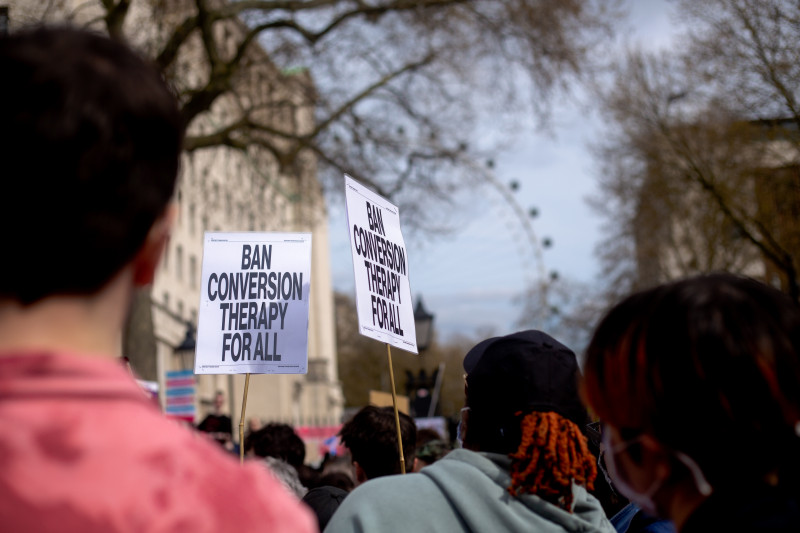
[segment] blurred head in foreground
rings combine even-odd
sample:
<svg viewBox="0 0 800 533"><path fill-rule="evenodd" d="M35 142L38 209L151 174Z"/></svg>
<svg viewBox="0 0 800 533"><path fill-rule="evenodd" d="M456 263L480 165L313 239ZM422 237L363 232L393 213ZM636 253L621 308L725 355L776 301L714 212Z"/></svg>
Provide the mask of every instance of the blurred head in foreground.
<svg viewBox="0 0 800 533"><path fill-rule="evenodd" d="M746 491L765 485L797 485L800 442L797 435L800 428L800 310L784 293L751 279L725 274L716 274L686 279L634 294L613 308L599 325L588 348L583 392L590 408L604 422L603 435L606 462L616 486L645 510L670 518L679 526L714 491L721 487Z"/></svg>

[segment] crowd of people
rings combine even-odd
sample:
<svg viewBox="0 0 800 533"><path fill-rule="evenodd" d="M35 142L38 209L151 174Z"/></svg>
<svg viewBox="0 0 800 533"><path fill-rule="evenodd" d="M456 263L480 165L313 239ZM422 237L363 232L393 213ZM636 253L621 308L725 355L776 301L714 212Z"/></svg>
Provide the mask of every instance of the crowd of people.
<svg viewBox="0 0 800 533"><path fill-rule="evenodd" d="M115 356L134 291L151 283L175 216L171 202L178 170L184 124L174 96L157 71L125 45L86 31L67 28L36 28L0 38L0 99L7 104L0 126L6 190L0 212L7 253L0 278L0 529L13 532L202 531L368 532L399 531L476 532L797 531L800 522L800 308L787 295L758 281L729 274L708 274L662 285L630 296L611 309L595 329L582 373L574 352L544 332L529 330L483 340L464 355L464 402L454 448L445 436L417 430L412 419L389 408L365 407L343 425L339 435L350 456L329 458L316 470L305 464L305 445L290 426L276 423L253 429L243 445L250 459L242 465L225 448L230 446L230 419L217 411L202 424L218 443L167 420L148 400ZM398 432L405 452L401 463Z"/></svg>

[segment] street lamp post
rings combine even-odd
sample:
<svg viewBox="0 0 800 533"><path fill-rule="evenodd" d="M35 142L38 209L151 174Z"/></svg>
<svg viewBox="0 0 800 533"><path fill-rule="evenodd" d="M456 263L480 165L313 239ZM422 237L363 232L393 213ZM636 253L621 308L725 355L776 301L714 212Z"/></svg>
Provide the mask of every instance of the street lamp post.
<svg viewBox="0 0 800 533"><path fill-rule="evenodd" d="M430 313L424 308L422 296L418 295L414 313L415 328L418 352L423 353L431 344L433 333L433 325L434 315Z"/></svg>
<svg viewBox="0 0 800 533"><path fill-rule="evenodd" d="M185 369L187 369L185 358L188 355L194 355L196 348L196 343L195 328L190 322L186 322L186 330L185 337L178 346L174 347L173 352L181 358L181 366Z"/></svg>
<svg viewBox="0 0 800 533"><path fill-rule="evenodd" d="M433 339L433 327L434 315L426 310L424 306L422 296L418 295L417 302L414 311L415 328L418 350L420 354L429 348ZM428 402L415 402L420 404L427 403L427 412L417 413L417 416L425 416L430 417L434 415L439 399L444 370L444 363L440 363L438 370L433 373L432 388L426 379L422 378L425 374L424 370L420 371L419 382L425 386L425 393L432 394Z"/></svg>

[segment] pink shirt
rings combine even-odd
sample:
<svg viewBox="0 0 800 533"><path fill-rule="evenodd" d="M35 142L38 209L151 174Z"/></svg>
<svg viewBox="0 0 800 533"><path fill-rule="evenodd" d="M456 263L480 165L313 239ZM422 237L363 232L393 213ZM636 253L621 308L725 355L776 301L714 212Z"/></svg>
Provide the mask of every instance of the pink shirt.
<svg viewBox="0 0 800 533"><path fill-rule="evenodd" d="M12 532L230 532L311 532L317 529L311 514L258 464L240 466L237 459L218 449L216 445L163 417L126 371L116 361L60 354L32 354L0 356L0 530Z"/></svg>

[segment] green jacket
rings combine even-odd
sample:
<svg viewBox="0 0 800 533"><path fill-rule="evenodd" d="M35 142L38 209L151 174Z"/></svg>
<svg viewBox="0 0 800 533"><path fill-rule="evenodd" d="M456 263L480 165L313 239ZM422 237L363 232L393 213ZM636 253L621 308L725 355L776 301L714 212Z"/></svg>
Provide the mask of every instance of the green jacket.
<svg viewBox="0 0 800 533"><path fill-rule="evenodd" d="M415 474L383 477L366 482L346 497L326 528L324 533L356 533L483 532L488 533L511 532L602 532L615 533L599 502L581 486L573 485L574 502L572 514L531 494L513 497L506 490L510 483L509 467L511 462L507 456L490 453L478 453L458 448L439 461Z"/></svg>

